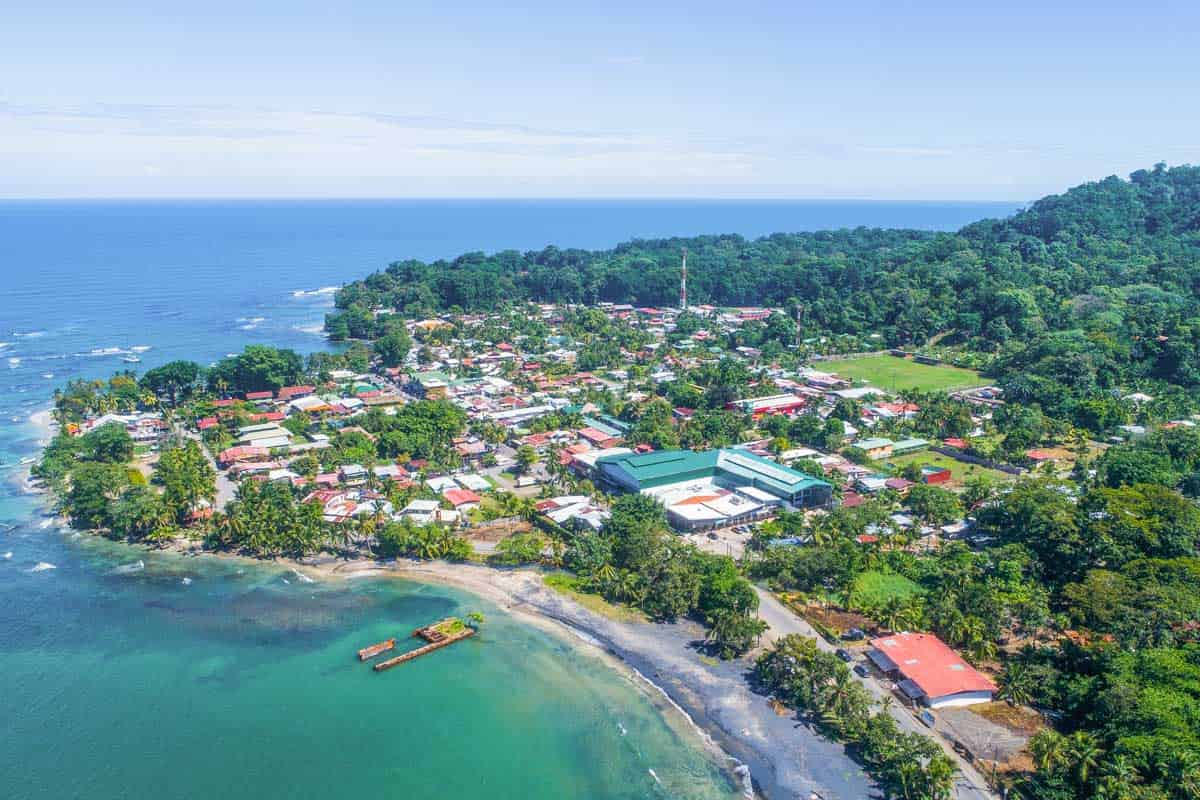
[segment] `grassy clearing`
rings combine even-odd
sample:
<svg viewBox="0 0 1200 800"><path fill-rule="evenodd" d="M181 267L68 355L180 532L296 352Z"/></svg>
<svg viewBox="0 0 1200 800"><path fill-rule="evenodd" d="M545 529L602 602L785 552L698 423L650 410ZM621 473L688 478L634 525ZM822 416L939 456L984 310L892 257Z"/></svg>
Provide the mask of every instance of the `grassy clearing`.
<svg viewBox="0 0 1200 800"><path fill-rule="evenodd" d="M947 365L933 366L889 355L876 355L819 362L817 367L823 371L834 372L844 377L889 391L912 389L923 391L947 391L987 385L988 381L975 371Z"/></svg>
<svg viewBox="0 0 1200 800"><path fill-rule="evenodd" d="M856 577L853 588L853 605L860 608L876 608L885 604L889 599L896 597L905 600L922 592L921 586L901 575L868 570Z"/></svg>
<svg viewBox="0 0 1200 800"><path fill-rule="evenodd" d="M997 481L1004 481L1013 480L1015 476L999 471L981 466L964 463L944 455L928 451L925 451L906 455L892 457L885 460L885 464L898 472L909 464L915 464L919 466L929 465L947 469L951 472L951 485L961 487L967 478L982 475Z"/></svg>
<svg viewBox="0 0 1200 800"><path fill-rule="evenodd" d="M645 622L647 618L641 611L630 607L611 603L599 595L582 591L582 579L577 576L561 573L557 573L544 576L543 581L546 586L578 603L586 609L618 622Z"/></svg>

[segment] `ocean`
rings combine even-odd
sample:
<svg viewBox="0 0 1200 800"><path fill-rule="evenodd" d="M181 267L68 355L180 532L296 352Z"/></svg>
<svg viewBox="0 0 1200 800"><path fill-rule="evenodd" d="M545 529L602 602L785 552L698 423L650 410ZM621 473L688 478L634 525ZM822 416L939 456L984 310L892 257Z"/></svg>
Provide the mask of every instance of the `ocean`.
<svg viewBox="0 0 1200 800"><path fill-rule="evenodd" d="M1016 205L838 202L592 201L74 201L0 202L0 688L5 708L0 746L0 787L12 798L322 798L365 794L401 798L722 798L738 794L726 771L682 720L631 679L589 653L520 623L475 597L447 588L388 579L322 585L273 566L152 554L60 529L42 517L40 499L24 491L24 472L40 445L29 415L50 405L56 387L75 377L104 377L121 368L143 370L179 357L209 363L250 343L267 343L307 352L327 346L319 331L337 285L402 258L432 259L477 250L610 246L630 238L732 232L747 235L865 225L950 230L983 217L1007 215ZM373 675L351 658L357 647L431 619L477 609L489 618L482 636L384 675Z"/></svg>

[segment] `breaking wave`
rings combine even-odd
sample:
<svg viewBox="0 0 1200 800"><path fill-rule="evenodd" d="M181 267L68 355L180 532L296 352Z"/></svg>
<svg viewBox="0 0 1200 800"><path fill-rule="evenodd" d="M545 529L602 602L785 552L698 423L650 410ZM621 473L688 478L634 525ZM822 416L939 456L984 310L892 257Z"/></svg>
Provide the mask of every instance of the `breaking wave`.
<svg viewBox="0 0 1200 800"><path fill-rule="evenodd" d="M315 297L333 295L341 288L337 286L329 286L311 290L295 290L290 295L294 298Z"/></svg>

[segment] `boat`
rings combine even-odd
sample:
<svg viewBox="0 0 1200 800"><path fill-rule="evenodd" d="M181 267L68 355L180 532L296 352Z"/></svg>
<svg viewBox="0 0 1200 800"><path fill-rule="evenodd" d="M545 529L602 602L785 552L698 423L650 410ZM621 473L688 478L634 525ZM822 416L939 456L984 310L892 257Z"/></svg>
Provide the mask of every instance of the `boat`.
<svg viewBox="0 0 1200 800"><path fill-rule="evenodd" d="M395 647L396 638L390 638L361 649L358 652L358 658L362 661L368 660Z"/></svg>
<svg viewBox="0 0 1200 800"><path fill-rule="evenodd" d="M122 357L122 361L129 363L140 363L141 361L140 357L133 355L127 355Z"/></svg>

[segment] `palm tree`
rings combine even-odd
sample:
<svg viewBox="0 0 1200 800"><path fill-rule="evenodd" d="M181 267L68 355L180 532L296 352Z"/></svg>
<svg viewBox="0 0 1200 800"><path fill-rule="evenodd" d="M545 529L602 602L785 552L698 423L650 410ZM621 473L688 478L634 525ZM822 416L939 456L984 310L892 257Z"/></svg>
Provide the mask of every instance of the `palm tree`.
<svg viewBox="0 0 1200 800"><path fill-rule="evenodd" d="M1001 699L1006 701L1012 706L1019 706L1026 705L1032 700L1033 690L1033 678L1027 668L1021 663L1014 662L1006 665L1000 677L1000 690L997 696Z"/></svg>
<svg viewBox="0 0 1200 800"><path fill-rule="evenodd" d="M1158 765L1159 771L1166 775L1170 776L1169 781L1175 786L1176 794L1184 800L1200 800L1200 756L1193 751L1182 751L1173 755L1167 763Z"/></svg>
<svg viewBox="0 0 1200 800"><path fill-rule="evenodd" d="M1069 737L1067 745L1068 755L1073 764L1080 785L1087 785L1090 772L1098 766L1100 756L1105 752L1100 748L1096 735L1086 731L1077 731Z"/></svg>
<svg viewBox="0 0 1200 800"><path fill-rule="evenodd" d="M1047 728L1040 731L1031 738L1028 746L1035 765L1039 771L1048 772L1054 771L1065 763L1067 756L1066 738L1052 729Z"/></svg>
<svg viewBox="0 0 1200 800"><path fill-rule="evenodd" d="M606 562L597 569L594 575L597 582L603 587L610 585L616 581L618 577L618 572L612 564Z"/></svg>
<svg viewBox="0 0 1200 800"><path fill-rule="evenodd" d="M904 599L894 595L887 599L876 615L880 625L893 633L915 627L919 619L918 609L913 601Z"/></svg>
<svg viewBox="0 0 1200 800"><path fill-rule="evenodd" d="M1140 776L1135 768L1125 755L1118 755L1105 765L1102 776L1096 788L1095 800L1125 800L1131 796L1135 785L1140 782Z"/></svg>

